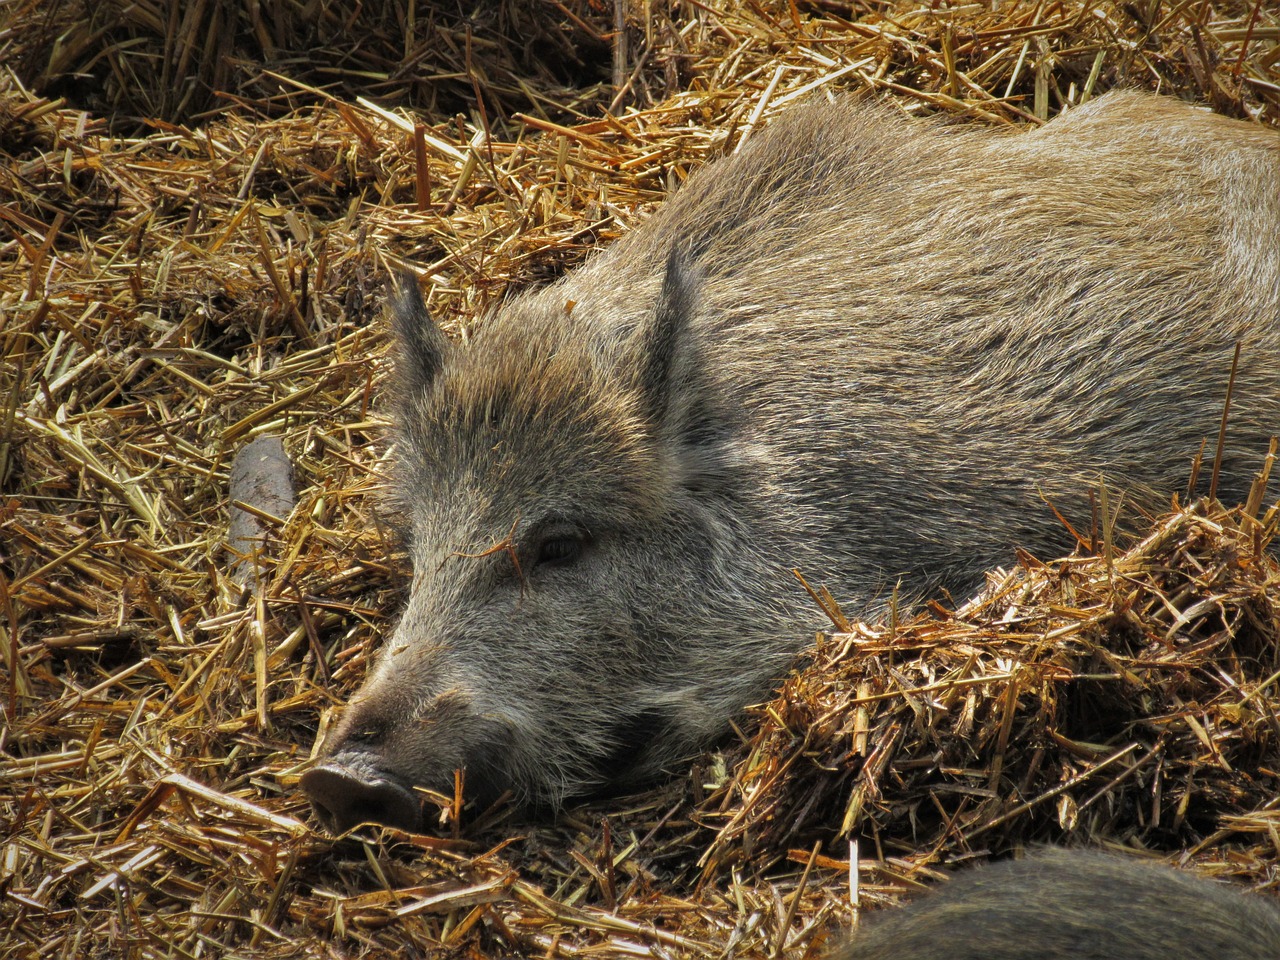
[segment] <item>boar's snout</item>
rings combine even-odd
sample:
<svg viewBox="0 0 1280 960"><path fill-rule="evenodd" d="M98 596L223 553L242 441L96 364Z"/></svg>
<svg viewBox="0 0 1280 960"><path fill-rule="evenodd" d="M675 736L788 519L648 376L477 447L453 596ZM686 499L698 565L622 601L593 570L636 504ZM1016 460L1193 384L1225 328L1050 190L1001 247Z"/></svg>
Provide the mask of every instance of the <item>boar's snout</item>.
<svg viewBox="0 0 1280 960"><path fill-rule="evenodd" d="M415 793L392 776L356 768L343 763L330 761L314 768L303 775L301 785L312 805L314 812L326 830L338 835L367 821L413 831L420 829L421 817L421 802Z"/></svg>
<svg viewBox="0 0 1280 960"><path fill-rule="evenodd" d="M477 709L472 692L455 687L432 697L416 697L393 668L387 677L376 671L333 730L316 765L302 776L300 784L324 828L337 834L367 822L413 831L423 830L425 794L414 787L453 796L456 772L461 770L467 798L482 807L494 803L513 786L501 761L511 750L513 727L494 713Z"/></svg>

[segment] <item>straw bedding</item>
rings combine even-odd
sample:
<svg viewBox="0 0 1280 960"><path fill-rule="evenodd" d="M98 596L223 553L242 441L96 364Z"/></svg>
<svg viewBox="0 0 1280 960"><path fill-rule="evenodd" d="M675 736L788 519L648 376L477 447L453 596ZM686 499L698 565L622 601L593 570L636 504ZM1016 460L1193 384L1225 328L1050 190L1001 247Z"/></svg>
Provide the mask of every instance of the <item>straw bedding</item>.
<svg viewBox="0 0 1280 960"><path fill-rule="evenodd" d="M833 627L721 750L646 794L573 808L551 824L442 808L439 830L428 837L370 828L336 841L318 832L295 785L317 738L358 681L403 598L408 567L385 511L387 328L379 310L386 269L406 259L425 265L433 310L456 335L508 289L554 277L643 218L683 176L788 104L823 88L875 91L913 112L945 112L974 123L1036 123L1119 82L1178 93L1232 115L1280 125L1280 21L1268 4L706 2L612 7L570 2L478 5L58 2L0 9L0 478L0 957L819 956L857 911L889 904L954 864L1046 841L1137 848L1264 888L1280 879L1279 569L1269 550L1278 519L1263 488L1245 508L1175 504L1136 541L1113 543L1101 521L1073 559L1013 557L978 599L854 623L816 588ZM233 457L260 435L283 437L298 495L288 516L250 509L262 547L233 553L226 545Z"/></svg>

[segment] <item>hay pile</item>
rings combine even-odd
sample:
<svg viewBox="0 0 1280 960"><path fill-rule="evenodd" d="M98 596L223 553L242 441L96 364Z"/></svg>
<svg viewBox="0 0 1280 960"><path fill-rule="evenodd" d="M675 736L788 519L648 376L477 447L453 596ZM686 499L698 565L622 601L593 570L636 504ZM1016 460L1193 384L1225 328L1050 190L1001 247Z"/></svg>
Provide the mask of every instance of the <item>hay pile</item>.
<svg viewBox="0 0 1280 960"><path fill-rule="evenodd" d="M571 810L558 823L447 823L436 838L370 830L337 842L314 832L294 784L333 708L348 697L401 601L408 567L380 512L388 335L378 307L387 265L407 259L426 267L433 310L451 327L465 326L509 286L550 279L643 217L677 180L786 104L824 87L877 90L912 110L943 110L986 123L1032 122L1118 82L1184 93L1229 114L1280 124L1280 21L1265 5L1055 4L941 7L827 2L707 3L629 10L622 70L609 47L612 13L577 4L495 5L472 17L420 4L413 24L338 1L305 31L292 5L64 3L10 5L0 26L0 221L0 684L0 957L95 957L622 956L815 956L850 917L849 838L860 840L862 905L892 901L943 863L1064 838L1184 853L1210 872L1266 885L1277 882L1278 675L1274 511L1198 506L1171 514L1140 544L1105 558L1027 564L960 611L877 625L840 625L744 725L740 742L699 761L691 775L629 800ZM224 548L230 459L252 435L282 435L297 470L299 501L290 516L258 519L276 532L245 589ZM546 60L524 36L557 36ZM568 52L595 67L566 70Z"/></svg>

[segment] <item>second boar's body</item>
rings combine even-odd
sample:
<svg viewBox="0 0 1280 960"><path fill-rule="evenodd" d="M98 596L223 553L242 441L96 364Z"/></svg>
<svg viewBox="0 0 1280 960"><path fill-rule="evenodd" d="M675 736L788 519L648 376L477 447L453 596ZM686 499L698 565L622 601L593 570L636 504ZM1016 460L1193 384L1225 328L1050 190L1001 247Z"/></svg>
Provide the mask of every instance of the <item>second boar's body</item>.
<svg viewBox="0 0 1280 960"><path fill-rule="evenodd" d="M904 120L881 108L841 102L792 109L732 156L698 174L642 226L560 282L506 301L466 345L450 345L428 319L415 286L403 288L395 302L401 351L397 406L414 581L403 620L329 741L326 760L303 780L321 818L339 828L367 819L413 827L420 813L411 784L452 791L454 768L465 767L468 790L542 804L651 777L722 733L731 717L766 692L823 620L790 571L828 585L851 613L873 612L898 581L913 596L939 586L966 591L1019 546L1048 557L1072 546L1052 507L1086 530L1099 475L1134 496L1165 499L1185 484L1192 455L1217 431L1235 341L1243 345L1223 468L1223 499L1241 498L1280 421L1280 135L1159 97L1117 92L1024 134Z"/></svg>
<svg viewBox="0 0 1280 960"><path fill-rule="evenodd" d="M833 955L832 960L1276 960L1280 955L1280 911L1273 893L1245 894L1236 887L1152 863L1089 852L1046 849L1023 861L1010 861L962 871L939 889L900 909L864 917L851 943Z"/></svg>

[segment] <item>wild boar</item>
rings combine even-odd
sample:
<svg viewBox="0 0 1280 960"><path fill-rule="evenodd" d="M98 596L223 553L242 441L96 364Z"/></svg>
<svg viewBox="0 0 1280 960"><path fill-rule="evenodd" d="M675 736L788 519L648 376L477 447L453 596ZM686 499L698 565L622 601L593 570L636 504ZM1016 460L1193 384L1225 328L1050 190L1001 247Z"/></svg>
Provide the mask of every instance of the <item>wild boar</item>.
<svg viewBox="0 0 1280 960"><path fill-rule="evenodd" d="M838 960L1274 960L1280 956L1280 910L1273 897L1243 894L1232 886L1164 867L1095 853L1051 849L1021 861L1010 861L966 871L916 902L868 920L838 955Z"/></svg>
<svg viewBox="0 0 1280 960"><path fill-rule="evenodd" d="M1192 456L1218 429L1235 344L1243 345L1223 463L1223 497L1241 498L1280 420L1280 134L1168 99L1122 91L1077 108L1030 133L902 119L885 108L840 100L790 109L733 155L707 166L636 230L554 284L512 297L484 321L470 344L451 344L429 318L415 282L402 283L392 298L400 368L394 400L413 573L408 609L302 785L323 823L339 830L363 821L419 827L419 785L452 792L456 768L478 802L510 791L517 801L552 809L566 798L644 783L723 734L735 713L764 695L824 620L792 575L829 585L848 613L875 617L897 583L905 594L968 590L1019 546L1047 558L1073 545L1055 510L1086 530L1100 477L1131 499L1165 499L1186 485Z"/></svg>

